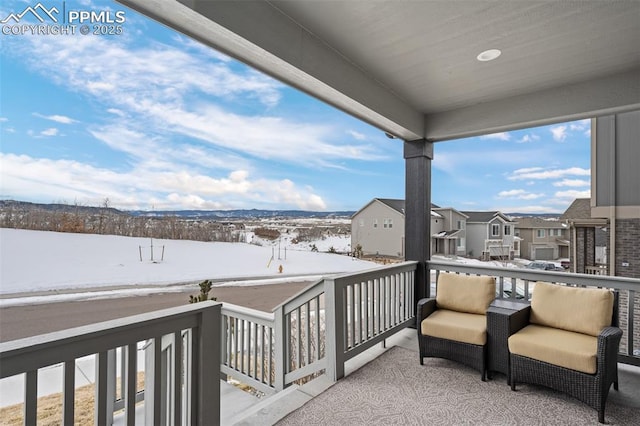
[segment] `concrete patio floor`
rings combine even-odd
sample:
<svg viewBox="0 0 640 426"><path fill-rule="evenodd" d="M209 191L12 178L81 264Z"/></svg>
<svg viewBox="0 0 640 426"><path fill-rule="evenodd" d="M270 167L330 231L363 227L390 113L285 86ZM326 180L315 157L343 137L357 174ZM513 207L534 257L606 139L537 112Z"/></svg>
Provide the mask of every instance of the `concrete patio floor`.
<svg viewBox="0 0 640 426"><path fill-rule="evenodd" d="M262 426L274 424L278 421L330 387L333 383L324 375L302 386L291 386L284 391L263 400L252 406L247 406L235 416L223 418L222 425ZM377 345L348 361L345 365L345 375L347 376L376 358L394 346L398 346L416 352L416 363L418 363L418 346L416 330L408 328L399 332L387 339L385 347ZM617 392L612 389L609 395L608 402L615 403L637 409L640 416L640 367L623 364L619 364L619 382L621 391ZM499 376L499 372L494 374Z"/></svg>

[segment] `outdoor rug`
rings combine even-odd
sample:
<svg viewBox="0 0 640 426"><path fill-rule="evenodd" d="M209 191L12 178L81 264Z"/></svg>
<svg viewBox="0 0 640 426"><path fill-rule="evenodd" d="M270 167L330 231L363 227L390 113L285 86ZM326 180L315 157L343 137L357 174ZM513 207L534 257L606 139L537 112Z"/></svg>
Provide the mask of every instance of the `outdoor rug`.
<svg viewBox="0 0 640 426"><path fill-rule="evenodd" d="M479 372L454 362L436 358L425 358L423 366L419 365L418 353L399 347L393 347L382 355L340 381L280 421L278 425L516 425L598 425L596 410L564 394L539 386L519 384L516 392L511 391L504 375L496 375L493 380L481 381ZM605 411L605 421L612 425L640 425L640 410L608 402ZM627 393L638 390L626 389Z"/></svg>

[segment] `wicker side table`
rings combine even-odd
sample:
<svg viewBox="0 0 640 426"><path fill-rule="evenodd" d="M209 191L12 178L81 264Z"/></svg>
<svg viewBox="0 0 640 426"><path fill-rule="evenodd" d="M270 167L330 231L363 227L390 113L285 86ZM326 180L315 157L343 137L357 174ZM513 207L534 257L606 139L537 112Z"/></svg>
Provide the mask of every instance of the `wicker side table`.
<svg viewBox="0 0 640 426"><path fill-rule="evenodd" d="M487 318L487 348L488 352L487 361L488 362L487 371L490 379L493 372L499 372L507 376L507 383L510 384L508 339L514 331L515 317L522 315L528 315L528 309L531 305L527 302L518 302L501 299L496 299L489 307L486 314Z"/></svg>

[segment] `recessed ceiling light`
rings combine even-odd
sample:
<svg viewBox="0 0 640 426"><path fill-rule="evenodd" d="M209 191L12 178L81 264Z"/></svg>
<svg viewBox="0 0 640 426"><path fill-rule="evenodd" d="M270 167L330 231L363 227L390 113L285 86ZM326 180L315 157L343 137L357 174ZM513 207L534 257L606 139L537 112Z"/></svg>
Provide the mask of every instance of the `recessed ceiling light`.
<svg viewBox="0 0 640 426"><path fill-rule="evenodd" d="M497 49L490 49L480 53L477 57L477 60L480 61L484 62L493 60L497 58L501 55L501 51Z"/></svg>

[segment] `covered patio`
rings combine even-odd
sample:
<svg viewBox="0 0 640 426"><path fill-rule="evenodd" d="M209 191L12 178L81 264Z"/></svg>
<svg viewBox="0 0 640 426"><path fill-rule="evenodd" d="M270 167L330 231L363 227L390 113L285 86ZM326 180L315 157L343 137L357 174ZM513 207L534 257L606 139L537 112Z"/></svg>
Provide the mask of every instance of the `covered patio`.
<svg viewBox="0 0 640 426"><path fill-rule="evenodd" d="M112 423L114 406L133 413L138 399L144 398L148 424L219 423L220 414L219 374L237 377L270 394L302 390L310 399L324 390L296 387L300 379L324 373L325 387L350 374L350 362L400 332L401 346L416 348L406 328L414 323L416 301L429 295L437 270L469 274L485 273L498 277L498 296L515 298L519 290L529 296L529 284L538 280L617 289L628 297L621 315L627 324L618 361L632 372L625 385L621 378L620 393L626 402L609 401L621 407L612 418L621 425L630 410L638 413L637 333L640 279L635 271L640 259L638 252L629 252L630 269L620 269L621 277L470 267L433 261L430 254L431 163L435 145L449 140L587 118L598 124L600 143L592 142L592 158L599 175L592 168L592 209L606 213L626 226L640 219L640 173L635 160L640 156L638 121L640 106L640 3L634 0L600 1L358 1L229 1L121 0L120 2L377 127L389 137L403 142L406 168L405 263L368 272L323 279L268 315L211 303L83 329L3 345L1 353L6 375L27 373L25 425L36 421L37 370L44 362L63 362L70 368L76 357L97 353L96 425ZM115 401L115 348L124 347L121 364L128 365L121 377L135 373L135 343L146 339L152 341L146 366L149 379L142 398L133 384L125 386L120 400ZM65 424L73 424L73 368L65 369ZM513 417L517 406L501 416L505 423L537 423L536 417ZM478 420L471 413L460 422L471 423ZM265 424L258 411L252 424ZM242 129L238 129L238 142L242 143ZM181 383L179 371L188 372ZM132 413L125 422L135 424ZM238 421L250 425L251 418Z"/></svg>

